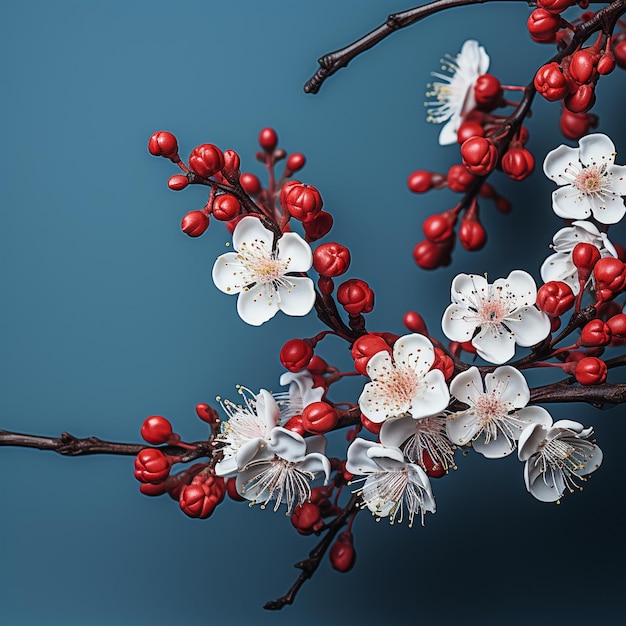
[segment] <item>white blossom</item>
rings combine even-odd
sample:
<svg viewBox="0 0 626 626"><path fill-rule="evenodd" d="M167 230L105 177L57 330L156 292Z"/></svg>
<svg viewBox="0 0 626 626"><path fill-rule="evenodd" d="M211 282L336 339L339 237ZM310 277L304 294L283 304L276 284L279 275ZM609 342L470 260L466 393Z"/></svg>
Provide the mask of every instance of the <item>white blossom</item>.
<svg viewBox="0 0 626 626"><path fill-rule="evenodd" d="M490 60L484 48L474 40L466 40L463 45L459 54L455 58L448 55L442 61L442 71L447 73L432 72L432 76L440 80L433 82L426 96L435 100L427 102L427 121L437 123L446 122L439 135L439 145L446 145L457 143L457 132L465 116L475 108L474 86L478 77L484 74L488 71Z"/></svg>
<svg viewBox="0 0 626 626"><path fill-rule="evenodd" d="M280 415L279 422L282 426L292 417L296 415L300 415L305 407L312 403L321 401L325 390L321 387L313 387L314 383L312 375L306 370L296 373L290 372L286 372L281 375L280 380L280 385L289 385L288 391L274 393L273 395L280 409Z"/></svg>
<svg viewBox="0 0 626 626"><path fill-rule="evenodd" d="M576 489L582 489L580 483L586 480L586 476L596 470L601 464L603 457L602 450L589 439L593 433L592 427L584 428L582 424L569 420L561 420L551 424L533 424L525 429L519 439L518 457L521 461L525 461L524 478L527 490L537 499L544 502L558 501L566 491L572 492Z"/></svg>
<svg viewBox="0 0 626 626"><path fill-rule="evenodd" d="M506 279L498 279L490 285L484 277L472 274L458 274L452 282L451 294L452 304L446 308L442 321L442 330L449 339L460 342L471 341L479 356L493 364L502 364L513 357L515 350L515 344L525 347L534 345L546 338L550 331L550 322L548 316L535 307L537 290L534 280L527 272L520 270L513 270Z"/></svg>
<svg viewBox="0 0 626 626"><path fill-rule="evenodd" d="M578 148L561 145L546 156L543 166L544 173L559 186L552 194L553 209L557 216L567 219L585 219L591 215L599 222L605 224L613 224L621 220L626 211L623 197L626 193L626 167L613 164L616 154L612 140L604 134L597 133L581 137Z"/></svg>
<svg viewBox="0 0 626 626"><path fill-rule="evenodd" d="M617 252L605 233L600 232L594 224L588 221L574 221L571 226L565 227L555 233L552 246L554 253L544 260L540 271L543 282L562 281L569 285L576 296L579 291L578 272L572 260L572 252L577 243L588 243L597 247L602 258L611 256L617 258Z"/></svg>
<svg viewBox="0 0 626 626"><path fill-rule="evenodd" d="M415 419L438 413L448 406L449 394L443 373L438 369L430 370L434 360L434 350L432 344L425 336L418 334L411 334L399 338L393 346L393 357L386 351L378 352L371 357L367 365L367 373L372 382L366 384L359 398L359 406L363 414L373 423L380 423L389 418L409 415Z"/></svg>
<svg viewBox="0 0 626 626"><path fill-rule="evenodd" d="M388 447L357 437L348 448L346 470L356 475L366 475L363 486L355 492L362 497L365 506L378 518L389 517L391 523L403 521L406 507L409 525L412 526L415 515L420 514L422 522L425 512L435 513L436 507L428 476L419 466L406 461L401 450L395 447Z"/></svg>
<svg viewBox="0 0 626 626"><path fill-rule="evenodd" d="M217 258L211 275L218 289L230 295L238 294L237 311L242 320L257 327L270 319L280 310L290 316L303 316L310 312L316 302L313 282L309 277L290 274L308 271L312 264L312 253L308 244L297 233L285 233L277 240L275 250L272 246L274 236L256 217L246 216L237 225L233 233L233 247L236 252L228 252Z"/></svg>
<svg viewBox="0 0 626 626"><path fill-rule="evenodd" d="M451 381L450 388L451 394L458 400L466 404L468 408L450 415L447 424L447 431L451 441L458 445L464 445L471 442L474 449L488 458L500 458L508 455L515 449L516 443L524 429L531 424L552 424L552 418L544 408L537 406L527 406L530 399L530 392L527 382L520 371L510 366L503 366L495 369L493 373L487 374L483 382L478 368L472 367L458 375Z"/></svg>

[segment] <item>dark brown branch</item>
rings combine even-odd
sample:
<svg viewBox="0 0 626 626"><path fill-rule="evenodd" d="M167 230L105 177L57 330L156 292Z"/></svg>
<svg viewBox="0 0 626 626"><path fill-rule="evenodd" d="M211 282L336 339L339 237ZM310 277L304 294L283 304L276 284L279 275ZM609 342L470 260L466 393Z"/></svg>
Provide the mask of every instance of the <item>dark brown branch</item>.
<svg viewBox="0 0 626 626"><path fill-rule="evenodd" d="M286 594L275 600L267 602L264 606L265 609L272 610L280 610L286 605L293 603L299 590L306 580L312 577L312 576L317 569L324 555L332 543L338 532L346 523L349 516L353 513L358 510L358 504L359 498L355 495L353 495L341 513L328 525L325 536L311 552L306 560L296 563L294 567L303 570L295 582Z"/></svg>
<svg viewBox="0 0 626 626"><path fill-rule="evenodd" d="M569 379L541 387L531 389L531 403L576 402L584 402L601 409L605 404L615 405L626 401L626 384L618 384L606 383L588 386L574 385L575 379L570 377Z"/></svg>

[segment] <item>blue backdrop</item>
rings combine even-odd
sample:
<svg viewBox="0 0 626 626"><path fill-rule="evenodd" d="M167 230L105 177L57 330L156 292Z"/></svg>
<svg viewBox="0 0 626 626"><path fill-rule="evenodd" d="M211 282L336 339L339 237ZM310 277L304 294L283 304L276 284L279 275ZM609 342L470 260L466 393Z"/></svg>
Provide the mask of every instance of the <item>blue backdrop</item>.
<svg viewBox="0 0 626 626"><path fill-rule="evenodd" d="M424 88L443 53L456 54L465 38L478 38L492 56L492 71L511 84L525 84L553 50L530 42L525 26L529 9L524 3L459 9L396 34L334 76L316 97L301 91L321 54L342 47L406 5L382 0L294 2L279 0L86 2L28 0L3 6L0 37L3 88L0 253L2 288L0 429L57 436L63 431L121 441L138 441L142 418L155 413L168 416L186 439L202 438L207 431L193 413L196 403L235 395L235 384L276 389L281 371L277 350L288 337L313 335L320 327L312 315L303 321L279 316L259 329L246 326L235 315L235 302L213 287L209 270L230 237L215 223L201 240L190 240L178 230L184 212L203 207L203 190L172 193L165 184L174 167L147 154L146 143L154 129L175 131L185 155L198 143L211 142L240 151L244 169L263 173L253 157L260 128L275 126L286 150L306 152L309 162L301 177L319 188L337 223L332 236L352 248L351 276L367 279L376 291L377 306L369 319L370 328L402 333L402 312L418 308L436 334L453 275L461 271L503 276L521 266L536 275L560 222L550 210L550 184L539 171L521 187L500 175L493 177L501 192L515 199L514 213L504 217L486 204L482 212L491 238L484 252L455 251L455 266L427 274L414 265L410 254L425 215L451 207L455 196L445 191L418 198L406 191L406 176L416 168L444 171L457 157L456 148L436 149L437 128L424 123ZM262 603L283 593L298 574L291 564L305 557L315 540L299 537L283 515L226 502L209 521L188 520L168 498L149 499L139 494L129 457L66 458L34 450L0 448L0 622L7 625L324 624L409 622L421 624L617 624L623 588L623 409L551 407L556 418L573 417L595 426L606 461L581 494L568 495L560 506L540 504L524 491L521 464L513 457L496 463L473 454L459 460L460 471L434 485L439 510L423 528L390 527L362 514L355 523L358 564L350 575L335 574L325 562L293 606L278 614L263 612ZM623 76L618 72L600 84L602 127L626 156L626 133L622 122ZM537 102L529 144L539 158L562 141L557 129L558 105ZM339 342L329 342L323 354L345 368L350 360ZM362 383L345 386L345 399L355 401Z"/></svg>

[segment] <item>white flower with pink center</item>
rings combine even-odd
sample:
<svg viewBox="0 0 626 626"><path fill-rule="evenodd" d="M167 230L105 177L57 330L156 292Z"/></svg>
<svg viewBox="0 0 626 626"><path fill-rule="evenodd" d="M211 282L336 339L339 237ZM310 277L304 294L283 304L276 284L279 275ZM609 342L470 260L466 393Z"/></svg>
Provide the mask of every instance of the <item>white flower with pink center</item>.
<svg viewBox="0 0 626 626"><path fill-rule="evenodd" d="M514 270L505 278L498 279L490 285L484 277L472 274L458 274L452 282L451 294L452 304L446 308L442 321L442 330L450 340L462 342L471 341L479 356L492 363L499 364L506 362L514 356L516 344L525 347L533 346L547 337L550 331L549 317L535 307L537 290L534 280L526 271Z"/></svg>
<svg viewBox="0 0 626 626"><path fill-rule="evenodd" d="M569 420L561 420L554 423L534 424L526 428L520 437L518 456L521 461L525 461L524 477L527 490L537 499L544 502L554 502L559 500L567 489L570 493L577 489L582 490L580 483L586 481L586 476L598 469L603 460L603 454L600 448L588 439L593 435L593 428L584 428L582 424Z"/></svg>
<svg viewBox="0 0 626 626"><path fill-rule="evenodd" d="M455 377L450 384L450 390L453 397L467 405L467 409L450 415L446 423L448 435L453 443L460 445L471 443L474 449L488 458L500 458L508 455L516 448L516 443L524 429L531 424L552 424L552 418L546 410L538 406L527 406L530 396L528 384L520 371L510 366L501 366L486 376L483 382L478 368L472 367Z"/></svg>
<svg viewBox="0 0 626 626"><path fill-rule="evenodd" d="M236 251L223 254L215 262L211 276L219 290L230 295L238 294L237 311L242 320L257 327L270 319L280 310L290 316L303 316L310 312L315 302L315 292L313 282L309 277L291 274L309 271L312 264L312 253L308 244L297 233L284 233L273 248L274 235L256 217L246 216L238 223L233 233L233 247Z"/></svg>
<svg viewBox="0 0 626 626"><path fill-rule="evenodd" d="M416 419L440 413L449 404L449 393L443 373L439 369L430 370L435 358L432 344L425 336L418 334L411 334L399 338L393 346L393 357L386 351L378 352L371 357L367 365L367 372L372 381L366 384L359 398L359 406L362 413L372 422L380 423L391 417L409 416Z"/></svg>
<svg viewBox="0 0 626 626"><path fill-rule="evenodd" d="M446 145L457 143L457 132L465 116L476 107L474 88L477 78L488 71L490 60L484 48L476 40L466 40L463 45L459 54L454 57L448 55L441 60L443 73L433 72L432 76L440 80L433 82L425 96L435 99L426 103L427 108L427 122L440 123L446 122L439 135L439 145Z"/></svg>
<svg viewBox="0 0 626 626"><path fill-rule="evenodd" d="M622 196L626 195L626 166L614 165L616 153L612 140L604 134L596 133L580 138L578 148L561 145L546 156L543 166L545 174L559 186L552 194L553 208L556 215L565 219L582 220L592 215L598 222L605 224L613 224L621 220L626 212L626 207Z"/></svg>

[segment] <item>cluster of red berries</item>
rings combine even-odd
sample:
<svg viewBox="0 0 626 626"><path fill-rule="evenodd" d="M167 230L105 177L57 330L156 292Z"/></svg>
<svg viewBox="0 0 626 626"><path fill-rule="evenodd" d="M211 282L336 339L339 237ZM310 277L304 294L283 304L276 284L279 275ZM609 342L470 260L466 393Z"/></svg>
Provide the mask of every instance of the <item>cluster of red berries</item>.
<svg viewBox="0 0 626 626"><path fill-rule="evenodd" d="M622 313L622 306L614 301L615 297L626 290L626 266L621 259L610 257L601 258L598 248L590 243L578 243L572 251L572 260L578 272L579 292L577 298L567 283L560 281L550 281L541 286L537 295L537 306L551 317L553 331L557 331L561 324L561 317L574 307L575 312L579 311L582 297L587 285L591 280L594 287L593 295L595 300L593 305L595 316L583 325L578 340L572 345L558 350L556 356L563 361L563 370L574 377L580 385L596 385L605 382L608 369L606 363L601 358L606 348L624 345L626 341L626 314Z"/></svg>

